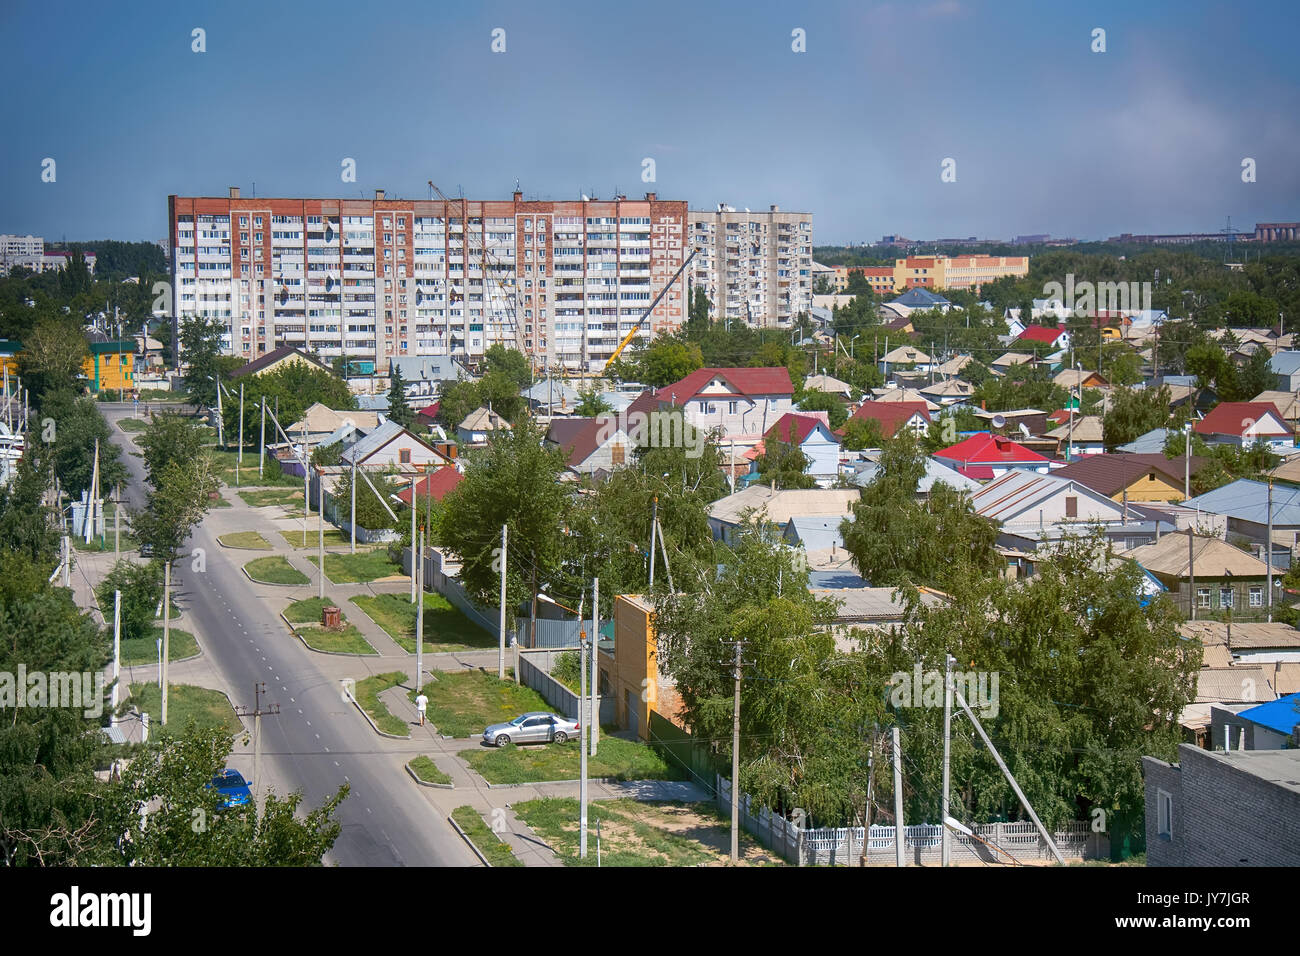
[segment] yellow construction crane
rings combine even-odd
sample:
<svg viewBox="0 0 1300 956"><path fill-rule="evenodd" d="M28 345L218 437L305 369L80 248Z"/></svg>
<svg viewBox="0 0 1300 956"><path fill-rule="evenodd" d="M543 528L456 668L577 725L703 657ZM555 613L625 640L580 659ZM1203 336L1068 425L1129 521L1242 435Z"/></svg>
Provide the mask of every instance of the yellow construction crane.
<svg viewBox="0 0 1300 956"><path fill-rule="evenodd" d="M641 330L641 326L645 322L664 295L674 284L697 254L701 251L701 247L697 246L691 252L669 281L653 300L632 329L622 341L607 361L601 375L607 375L611 367L617 360L623 350ZM689 309L689 301L684 306Z"/></svg>

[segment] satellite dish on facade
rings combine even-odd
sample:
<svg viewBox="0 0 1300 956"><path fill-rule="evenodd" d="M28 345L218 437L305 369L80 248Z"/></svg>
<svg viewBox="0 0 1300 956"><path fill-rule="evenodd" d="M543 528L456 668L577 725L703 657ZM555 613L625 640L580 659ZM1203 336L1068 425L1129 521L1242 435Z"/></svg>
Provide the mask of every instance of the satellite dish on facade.
<svg viewBox="0 0 1300 956"><path fill-rule="evenodd" d="M1003 428L1006 424L1006 418L1001 414L994 414L991 419L991 423L994 428Z"/></svg>

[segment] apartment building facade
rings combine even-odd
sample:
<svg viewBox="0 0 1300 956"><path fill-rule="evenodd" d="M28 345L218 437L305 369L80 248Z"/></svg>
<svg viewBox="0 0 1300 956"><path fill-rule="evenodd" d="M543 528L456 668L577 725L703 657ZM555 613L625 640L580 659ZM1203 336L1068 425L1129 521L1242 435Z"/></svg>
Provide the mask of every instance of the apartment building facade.
<svg viewBox="0 0 1300 956"><path fill-rule="evenodd" d="M716 211L690 211L690 243L700 249L690 269L693 287L704 289L710 303L711 319L741 321L757 326L788 325L801 314L812 310L812 213L783 212L774 204L765 212L737 211L721 204Z"/></svg>
<svg viewBox="0 0 1300 956"><path fill-rule="evenodd" d="M893 267L858 266L837 268L833 284L837 292L847 289L849 275L856 273L863 275L877 294L899 293L914 287L936 289L970 289L978 291L981 285L1006 276L1023 277L1028 274L1029 257L968 255L946 257L940 256L912 256L896 259Z"/></svg>
<svg viewBox="0 0 1300 956"><path fill-rule="evenodd" d="M0 238L0 276L8 276L14 268L20 267L38 273L64 269L72 254L65 251L46 252L43 237L2 234ZM86 251L83 255L88 271L93 274L95 269L96 255L93 251Z"/></svg>
<svg viewBox="0 0 1300 956"><path fill-rule="evenodd" d="M341 355L372 360L383 369L391 358L446 354L473 364L494 344L506 344L533 356L539 366L599 370L683 263L687 238L687 204L646 193L644 199L525 201L520 191L508 200L389 200L381 189L370 200L242 198L234 186L226 198L168 197L174 334L182 317L199 315L226 328L225 351L251 360L281 345L295 346L328 359ZM648 336L677 329L685 317L685 283L682 277L660 299L644 329Z"/></svg>

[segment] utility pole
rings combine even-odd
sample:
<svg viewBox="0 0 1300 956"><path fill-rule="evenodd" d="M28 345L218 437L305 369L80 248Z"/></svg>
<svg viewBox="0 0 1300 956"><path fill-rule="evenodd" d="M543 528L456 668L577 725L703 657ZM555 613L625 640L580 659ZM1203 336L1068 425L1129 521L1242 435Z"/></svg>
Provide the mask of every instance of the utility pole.
<svg viewBox="0 0 1300 956"><path fill-rule="evenodd" d="M1267 620L1272 623L1273 609L1273 584L1272 577L1273 571L1272 556L1273 544L1272 540L1273 526L1272 504L1273 486L1273 479L1271 475L1268 480L1267 515L1266 565L1267 571L1266 587L1267 593Z"/></svg>
<svg viewBox="0 0 1300 956"><path fill-rule="evenodd" d="M244 705L236 706L236 715L242 717L252 716L254 720L253 740L254 748L254 768L253 772L254 802L257 803L260 790L261 775L260 770L261 746L261 719L263 715L276 716L280 714L279 703L271 704L263 709L259 699L265 692L265 682L256 682L254 686L255 698L255 705L251 711Z"/></svg>
<svg viewBox="0 0 1300 956"><path fill-rule="evenodd" d="M416 503L414 495L416 486L414 480L412 484L411 533L411 548L412 558L410 588L410 599L413 604L417 603L416 545ZM353 513L352 525L355 530L356 521ZM355 482L353 493L355 495Z"/></svg>
<svg viewBox="0 0 1300 956"><path fill-rule="evenodd" d="M120 485L115 489L114 502L115 505L114 538L115 545L114 550L115 561L119 558L120 550L120 522L121 500L121 490Z"/></svg>
<svg viewBox="0 0 1300 956"><path fill-rule="evenodd" d="M1192 430L1190 420L1185 427L1185 483L1184 492L1185 500L1190 498L1190 457Z"/></svg>
<svg viewBox="0 0 1300 956"><path fill-rule="evenodd" d="M113 684L111 692L111 725L116 726L118 721L117 712L119 697L120 663L121 596L120 590L114 591L113 660Z"/></svg>
<svg viewBox="0 0 1300 956"><path fill-rule="evenodd" d="M63 585L65 588L70 587L70 537L66 534L62 537L63 551Z"/></svg>
<svg viewBox="0 0 1300 956"><path fill-rule="evenodd" d="M318 469L318 560L319 567L318 582L318 598L323 599L325 595L325 571L324 566L325 560L323 518L323 480L320 470Z"/></svg>
<svg viewBox="0 0 1300 956"><path fill-rule="evenodd" d="M580 632L580 692L578 700L578 712L579 734L578 745L580 749L580 837L579 856L585 860L587 853L588 808L588 765L587 750L583 736L584 710L587 704L586 685L586 670L587 636L584 628Z"/></svg>
<svg viewBox="0 0 1300 956"><path fill-rule="evenodd" d="M507 548L508 526L503 524L501 534L500 573L499 643L498 680L504 680L506 637L506 600L507 566L508 553Z"/></svg>
<svg viewBox="0 0 1300 956"><path fill-rule="evenodd" d="M654 583L655 561L655 551L657 520L657 511L658 497L656 493L653 497L651 535L649 561L649 589L653 590Z"/></svg>
<svg viewBox="0 0 1300 956"><path fill-rule="evenodd" d="M741 683L742 669L742 642L736 640L733 675L734 685L732 752L731 799L731 808L730 859L733 864L738 862L739 854L739 774Z"/></svg>
<svg viewBox="0 0 1300 956"><path fill-rule="evenodd" d="M946 822L949 814L951 728L951 715L953 699L952 670L953 657L945 651L944 731L941 806L942 837L941 866L950 866L951 850L951 836Z"/></svg>
<svg viewBox="0 0 1300 956"><path fill-rule="evenodd" d="M599 627L600 623L599 604L599 580L597 576L593 581L592 627L591 684L590 754L594 757L597 752L597 746L599 722L599 699L597 689L597 679L598 671L597 652L599 641Z"/></svg>
<svg viewBox="0 0 1300 956"><path fill-rule="evenodd" d="M160 670L162 676L160 718L161 723L165 725L167 721L168 703L168 682L167 675L169 662L170 626L170 591L172 556L167 554L164 566L163 621L163 640L162 663Z"/></svg>
<svg viewBox="0 0 1300 956"><path fill-rule="evenodd" d="M895 823L895 845L896 867L905 867L903 803L900 732L899 727L895 724L891 731L893 766L894 811Z"/></svg>
<svg viewBox="0 0 1300 956"><path fill-rule="evenodd" d="M216 386L217 397L218 433L218 442L220 447L224 450L224 427L220 377L218 373L213 379Z"/></svg>
<svg viewBox="0 0 1300 956"><path fill-rule="evenodd" d="M416 649L416 687L417 693L422 689L423 681L423 640L424 618L424 529L420 529L420 535L419 550L416 567L418 571L418 597L416 605L416 629L415 633Z"/></svg>
<svg viewBox="0 0 1300 956"><path fill-rule="evenodd" d="M240 382L240 389L239 421L238 436L238 446L235 472L236 480L236 486L240 487L240 470L242 463L244 444L244 383Z"/></svg>
<svg viewBox="0 0 1300 956"><path fill-rule="evenodd" d="M353 455L351 463L350 504L350 553L355 554L356 550L356 480L357 476L356 463L356 456ZM414 545L414 499L412 505L412 548Z"/></svg>
<svg viewBox="0 0 1300 956"><path fill-rule="evenodd" d="M1189 525L1188 532L1189 582L1188 588L1189 592L1188 596L1190 612L1190 620L1196 621L1196 597L1194 571L1194 531L1193 527Z"/></svg>
<svg viewBox="0 0 1300 956"><path fill-rule="evenodd" d="M260 430L259 453L259 479L263 477L265 448L265 432L266 410L265 396L261 396L261 419Z"/></svg>

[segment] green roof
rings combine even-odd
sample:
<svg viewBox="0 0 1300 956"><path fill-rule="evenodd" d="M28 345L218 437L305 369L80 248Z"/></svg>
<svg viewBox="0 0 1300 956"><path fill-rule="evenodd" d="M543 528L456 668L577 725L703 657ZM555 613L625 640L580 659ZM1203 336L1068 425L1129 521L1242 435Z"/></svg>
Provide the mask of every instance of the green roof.
<svg viewBox="0 0 1300 956"><path fill-rule="evenodd" d="M0 354L15 354L22 351L22 343L16 340L0 339Z"/></svg>
<svg viewBox="0 0 1300 956"><path fill-rule="evenodd" d="M91 354L134 352L135 344L134 340L122 340L118 341L113 341L90 343L89 347Z"/></svg>

